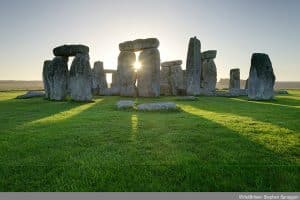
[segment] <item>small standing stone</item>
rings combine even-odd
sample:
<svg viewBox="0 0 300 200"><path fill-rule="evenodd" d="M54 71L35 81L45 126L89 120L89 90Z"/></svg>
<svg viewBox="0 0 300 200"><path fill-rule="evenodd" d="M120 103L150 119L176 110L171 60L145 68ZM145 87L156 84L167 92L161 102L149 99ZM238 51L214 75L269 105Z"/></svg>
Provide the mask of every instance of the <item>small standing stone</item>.
<svg viewBox="0 0 300 200"><path fill-rule="evenodd" d="M73 61L71 65L70 74L70 85L69 83L70 91L70 95L72 100L79 101L91 101L92 99L92 73L90 64L89 59L89 55L87 54L77 54Z"/></svg>
<svg viewBox="0 0 300 200"><path fill-rule="evenodd" d="M165 66L161 65L160 78L160 94L163 95L167 96L171 95L170 77L170 70L169 66Z"/></svg>
<svg viewBox="0 0 300 200"><path fill-rule="evenodd" d="M186 66L186 91L187 95L199 95L200 93L200 87L201 67L201 45L200 40L198 40L195 36L194 38L190 38L188 50Z"/></svg>
<svg viewBox="0 0 300 200"><path fill-rule="evenodd" d="M252 55L251 62L251 66L248 81L248 98L251 100L269 100L273 98L274 94L275 75L274 74L272 64L270 59L268 55L267 54L259 53L255 53Z"/></svg>
<svg viewBox="0 0 300 200"><path fill-rule="evenodd" d="M51 62L53 61L49 60L45 60L47 61L44 61L43 68L43 81L45 93L45 98L48 99L50 98L50 78L51 80L50 76L52 76L51 73L52 75L51 68Z"/></svg>
<svg viewBox="0 0 300 200"><path fill-rule="evenodd" d="M237 69L231 69L230 72L230 77L229 90L231 94L238 94L240 91L240 69L236 68Z"/></svg>
<svg viewBox="0 0 300 200"><path fill-rule="evenodd" d="M203 93L205 95L211 95L215 93L217 78L217 69L214 60L215 56L216 58L217 51L215 50L208 50L210 51L206 51L201 54L202 60L201 82L201 93Z"/></svg>
<svg viewBox="0 0 300 200"><path fill-rule="evenodd" d="M107 86L106 75L103 68L103 62L99 61L98 61L94 63L94 66L92 70L92 91L94 95L105 95L107 91Z"/></svg>

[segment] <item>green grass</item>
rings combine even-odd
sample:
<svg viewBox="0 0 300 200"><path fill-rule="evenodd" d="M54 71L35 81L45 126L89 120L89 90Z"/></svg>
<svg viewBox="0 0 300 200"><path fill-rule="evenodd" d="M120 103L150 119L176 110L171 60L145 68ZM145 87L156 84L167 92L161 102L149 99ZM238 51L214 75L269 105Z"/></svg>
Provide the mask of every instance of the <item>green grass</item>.
<svg viewBox="0 0 300 200"><path fill-rule="evenodd" d="M116 110L115 104L121 97L98 97L93 103L53 102L39 98L19 100L13 98L23 92L0 92L0 191L300 191L300 185L300 90L290 90L288 95L279 95L271 102L259 102L249 101L245 98L199 97L198 101L176 101L174 97L164 97L156 99L136 99L137 103L157 101L175 101L180 108L180 112L140 112L133 110Z"/></svg>

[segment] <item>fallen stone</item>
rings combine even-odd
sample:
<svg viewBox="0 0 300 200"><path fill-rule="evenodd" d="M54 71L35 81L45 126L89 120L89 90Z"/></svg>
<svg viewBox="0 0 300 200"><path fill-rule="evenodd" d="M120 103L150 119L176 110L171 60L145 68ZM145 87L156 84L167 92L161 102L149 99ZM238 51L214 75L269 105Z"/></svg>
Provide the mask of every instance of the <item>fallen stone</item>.
<svg viewBox="0 0 300 200"><path fill-rule="evenodd" d="M132 41L127 41L119 44L119 47L120 51L132 51L132 52L144 50L145 49L158 48L159 44L159 40L156 38L149 38L147 39L139 39Z"/></svg>
<svg viewBox="0 0 300 200"><path fill-rule="evenodd" d="M175 60L173 61L169 61L163 62L161 63L161 67L166 67L176 66L180 65L178 66L182 65L182 60Z"/></svg>
<svg viewBox="0 0 300 200"><path fill-rule="evenodd" d="M36 97L44 97L45 95L45 93L41 91L28 91L28 92L22 95L17 96L16 99L26 99Z"/></svg>
<svg viewBox="0 0 300 200"><path fill-rule="evenodd" d="M130 100L121 100L117 102L117 108L119 109L123 109L134 108L134 101Z"/></svg>
<svg viewBox="0 0 300 200"><path fill-rule="evenodd" d="M142 97L158 97L160 94L160 54L158 49L154 48L152 49L146 49L141 52L139 56L139 60L142 66L140 70L138 72L137 79L138 95Z"/></svg>
<svg viewBox="0 0 300 200"><path fill-rule="evenodd" d="M268 100L273 99L274 93L275 76L273 70L271 61L268 55L267 54L259 53L255 53L252 55L251 62L251 66L248 81L248 98L251 100Z"/></svg>
<svg viewBox="0 0 300 200"><path fill-rule="evenodd" d="M141 111L150 111L167 110L175 110L176 108L176 104L172 102L160 102L158 103L147 103L138 105L137 109Z"/></svg>
<svg viewBox="0 0 300 200"><path fill-rule="evenodd" d="M280 95L284 95L289 94L287 90L279 89L281 90L276 90L275 93Z"/></svg>
<svg viewBox="0 0 300 200"><path fill-rule="evenodd" d="M86 54L77 54L73 61L71 65L70 72L70 84L69 82L70 93L71 99L77 101L91 101L92 99L92 73L88 55Z"/></svg>
<svg viewBox="0 0 300 200"><path fill-rule="evenodd" d="M187 95L199 95L200 93L200 87L201 67L201 44L199 40L195 37L194 38L190 38L188 50L186 66L186 91Z"/></svg>
<svg viewBox="0 0 300 200"><path fill-rule="evenodd" d="M201 53L201 59L212 59L216 58L217 52L216 50L207 50L209 51L205 51Z"/></svg>
<svg viewBox="0 0 300 200"><path fill-rule="evenodd" d="M65 45L59 46L53 49L53 54L56 56L67 56L65 57L72 56L76 56L76 54L88 54L89 52L89 48L88 46L77 44L79 45Z"/></svg>
<svg viewBox="0 0 300 200"><path fill-rule="evenodd" d="M198 98L194 96L180 96L176 97L176 100L185 101L193 101L198 100Z"/></svg>

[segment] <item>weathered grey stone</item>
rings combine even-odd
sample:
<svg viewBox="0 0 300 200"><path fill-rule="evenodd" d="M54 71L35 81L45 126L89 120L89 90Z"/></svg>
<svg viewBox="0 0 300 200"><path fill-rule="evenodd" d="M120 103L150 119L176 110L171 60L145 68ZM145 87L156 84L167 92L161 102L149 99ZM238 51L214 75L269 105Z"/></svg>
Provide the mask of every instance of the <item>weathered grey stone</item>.
<svg viewBox="0 0 300 200"><path fill-rule="evenodd" d="M66 56L64 57L72 56L76 56L76 54L88 54L89 52L89 48L88 46L77 44L79 45L65 45L59 46L53 49L53 54L56 56Z"/></svg>
<svg viewBox="0 0 300 200"><path fill-rule="evenodd" d="M52 76L51 67L51 62L53 61L49 60L45 60L47 61L44 61L43 68L43 73L42 71L43 77L43 82L45 94L45 98L50 98L50 82L51 78L50 77Z"/></svg>
<svg viewBox="0 0 300 200"><path fill-rule="evenodd" d="M77 54L73 61L71 65L70 72L70 84L69 82L70 93L71 99L77 101L91 101L92 99L92 73L88 55L86 54Z"/></svg>
<svg viewBox="0 0 300 200"><path fill-rule="evenodd" d="M217 69L213 59L204 59L203 61L202 59L202 63L201 82L201 94L207 95L211 95L215 92L217 79Z"/></svg>
<svg viewBox="0 0 300 200"><path fill-rule="evenodd" d="M170 69L167 65L167 68L166 66L162 66L161 68L160 75L160 94L163 95L167 96L171 95L170 77Z"/></svg>
<svg viewBox="0 0 300 200"><path fill-rule="evenodd" d="M158 50L159 49L152 48L154 49L146 49L141 52L139 56L139 60L142 66L140 70L138 72L138 80L137 84L138 86L138 92L139 96L144 97L158 97L160 94L160 54Z"/></svg>
<svg viewBox="0 0 300 200"><path fill-rule="evenodd" d="M123 109L134 108L134 101L130 100L121 100L117 102L117 108L119 109Z"/></svg>
<svg viewBox="0 0 300 200"><path fill-rule="evenodd" d="M16 99L26 99L36 97L44 97L45 95L45 93L41 91L28 91L28 92L22 95L17 96Z"/></svg>
<svg viewBox="0 0 300 200"><path fill-rule="evenodd" d="M202 52L201 55L201 59L212 59L216 58L217 52L216 50L207 50L209 51Z"/></svg>
<svg viewBox="0 0 300 200"><path fill-rule="evenodd" d="M49 84L49 89L48 96L50 100L63 100L67 96L68 88L68 67L67 62L68 64L68 57L56 56L51 62L48 66L47 69L49 69L48 74L45 75L46 79Z"/></svg>
<svg viewBox="0 0 300 200"><path fill-rule="evenodd" d="M273 70L271 61L268 55L267 54L259 53L255 53L252 55L251 62L251 66L248 81L248 98L251 100L269 100L273 98L274 94L274 90L275 76Z"/></svg>
<svg viewBox="0 0 300 200"><path fill-rule="evenodd" d="M275 94L284 95L289 94L287 90L282 89L274 91Z"/></svg>
<svg viewBox="0 0 300 200"><path fill-rule="evenodd" d="M233 94L239 94L240 88L240 69L236 68L237 69L231 69L230 72L230 77L229 88L229 92Z"/></svg>
<svg viewBox="0 0 300 200"><path fill-rule="evenodd" d="M134 64L136 60L136 57L134 52L125 51L121 51L118 57L118 69L120 85L120 95L123 96L132 96L130 97L136 96L136 85L135 87L136 79L136 73L134 68Z"/></svg>
<svg viewBox="0 0 300 200"><path fill-rule="evenodd" d="M119 44L119 47L120 51L140 51L145 49L158 48L159 44L159 40L156 38L148 38L146 39L139 39L132 41L127 41Z"/></svg>
<svg viewBox="0 0 300 200"><path fill-rule="evenodd" d="M176 110L176 104L172 102L159 102L157 103L149 103L141 104L137 106L137 109L143 111L150 111L167 110Z"/></svg>
<svg viewBox="0 0 300 200"><path fill-rule="evenodd" d="M173 61L169 61L163 62L161 63L161 67L165 67L178 66L182 65L182 60L175 60Z"/></svg>
<svg viewBox="0 0 300 200"><path fill-rule="evenodd" d="M182 69L180 65L175 65L170 67L170 83L171 87L172 95L181 95L181 91L184 91L185 89L184 75Z"/></svg>
<svg viewBox="0 0 300 200"><path fill-rule="evenodd" d="M106 74L105 73L103 67L103 62L99 61L98 61L94 63L94 66L92 70L92 91L94 95L105 95L106 92L108 87L107 86Z"/></svg>
<svg viewBox="0 0 300 200"><path fill-rule="evenodd" d="M120 85L119 76L119 72L117 71L113 73L112 74L112 81L111 86L108 90L109 95L120 95Z"/></svg>
<svg viewBox="0 0 300 200"><path fill-rule="evenodd" d="M188 50L186 66L186 91L187 95L199 95L200 93L200 87L201 67L201 44L199 40L195 37L194 38L190 38Z"/></svg>
<svg viewBox="0 0 300 200"><path fill-rule="evenodd" d="M247 78L245 85L245 89L248 89L248 80Z"/></svg>

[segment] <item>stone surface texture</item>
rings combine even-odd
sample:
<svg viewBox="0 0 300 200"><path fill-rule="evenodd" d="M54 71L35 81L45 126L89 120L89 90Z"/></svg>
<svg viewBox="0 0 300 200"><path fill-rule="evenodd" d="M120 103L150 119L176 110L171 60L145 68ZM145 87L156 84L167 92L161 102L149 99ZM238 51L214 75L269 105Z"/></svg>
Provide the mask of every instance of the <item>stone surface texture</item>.
<svg viewBox="0 0 300 200"><path fill-rule="evenodd" d="M117 108L119 109L123 109L134 108L134 101L130 100L121 100L117 102Z"/></svg>
<svg viewBox="0 0 300 200"><path fill-rule="evenodd" d="M88 54L89 52L89 47L84 45L79 44L77 45L65 45L59 46L53 49L53 54L56 56L66 56L64 57L72 56L76 56L76 54Z"/></svg>
<svg viewBox="0 0 300 200"><path fill-rule="evenodd" d="M104 63L100 61L96 61L92 70L92 91L94 95L105 95L108 87L107 84L106 75L104 71L103 64Z"/></svg>
<svg viewBox="0 0 300 200"><path fill-rule="evenodd" d="M248 81L248 98L251 100L268 100L273 99L274 95L274 91L275 77L271 61L268 55L263 53L255 53L252 55L251 62L251 66Z"/></svg>
<svg viewBox="0 0 300 200"><path fill-rule="evenodd" d="M200 93L200 87L201 67L201 45L200 40L198 40L195 36L194 38L190 38L189 43L187 56L186 67L186 91L187 95L199 95Z"/></svg>
<svg viewBox="0 0 300 200"><path fill-rule="evenodd" d="M229 92L233 94L235 93L239 93L240 87L240 69L236 68L235 69L231 69L230 72L229 90Z"/></svg>
<svg viewBox="0 0 300 200"><path fill-rule="evenodd" d="M17 96L16 99L26 99L36 97L43 97L45 96L45 92L39 91L29 91L25 93L25 94Z"/></svg>
<svg viewBox="0 0 300 200"><path fill-rule="evenodd" d="M176 108L176 104L172 102L160 102L156 103L149 103L141 104L137 106L137 109L143 111L150 111L167 110L175 110Z"/></svg>
<svg viewBox="0 0 300 200"><path fill-rule="evenodd" d="M91 101L92 99L92 73L90 64L89 59L89 55L85 54L77 54L73 61L71 65L70 72L70 84L69 82L70 93L71 99L77 101Z"/></svg>
<svg viewBox="0 0 300 200"><path fill-rule="evenodd" d="M159 40L156 38L148 38L146 39L139 39L132 41L127 41L119 44L119 47L120 51L132 51L132 52L144 50L145 49L158 48L159 44Z"/></svg>

